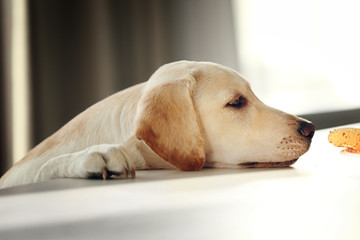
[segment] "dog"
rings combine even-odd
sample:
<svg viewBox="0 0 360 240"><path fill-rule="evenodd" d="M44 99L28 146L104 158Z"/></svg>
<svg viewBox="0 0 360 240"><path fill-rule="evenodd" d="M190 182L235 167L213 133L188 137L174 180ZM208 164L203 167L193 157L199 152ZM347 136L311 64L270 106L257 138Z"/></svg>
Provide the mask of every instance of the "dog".
<svg viewBox="0 0 360 240"><path fill-rule="evenodd" d="M86 178L135 177L135 169L178 169L188 171L200 170L204 167L229 168L266 167L286 167L291 165L309 149L316 128L311 122L269 107L260 101L251 90L249 83L234 70L218 64L207 62L178 61L164 65L153 74L148 81L123 90L95 104L77 116L55 133L31 150L0 179L0 187L2 188L60 178Z"/></svg>

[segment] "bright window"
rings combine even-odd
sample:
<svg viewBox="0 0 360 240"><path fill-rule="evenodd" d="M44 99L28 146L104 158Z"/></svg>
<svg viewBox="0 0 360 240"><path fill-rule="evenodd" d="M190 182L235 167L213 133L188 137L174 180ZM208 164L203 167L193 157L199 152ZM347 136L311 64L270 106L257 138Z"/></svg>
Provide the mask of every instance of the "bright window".
<svg viewBox="0 0 360 240"><path fill-rule="evenodd" d="M277 0L270 1L264 0L233 0L240 73L248 79L252 86L255 93L267 104L295 114L302 114L356 108L360 108L360 2L352 0L307 0L299 1Z"/></svg>

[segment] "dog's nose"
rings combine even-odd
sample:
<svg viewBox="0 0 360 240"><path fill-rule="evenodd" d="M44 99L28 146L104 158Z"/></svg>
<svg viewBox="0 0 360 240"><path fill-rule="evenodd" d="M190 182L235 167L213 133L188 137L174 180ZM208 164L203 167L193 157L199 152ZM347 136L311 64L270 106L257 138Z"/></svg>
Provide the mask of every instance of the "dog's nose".
<svg viewBox="0 0 360 240"><path fill-rule="evenodd" d="M299 125L298 132L303 136L309 139L312 139L313 135L314 137L315 128L314 124L311 123L306 121L301 121Z"/></svg>

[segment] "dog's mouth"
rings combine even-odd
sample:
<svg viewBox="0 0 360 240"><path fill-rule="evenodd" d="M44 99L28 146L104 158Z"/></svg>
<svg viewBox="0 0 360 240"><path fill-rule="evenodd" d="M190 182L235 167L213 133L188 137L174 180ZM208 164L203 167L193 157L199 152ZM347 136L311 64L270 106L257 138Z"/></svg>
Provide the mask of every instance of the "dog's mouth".
<svg viewBox="0 0 360 240"><path fill-rule="evenodd" d="M292 160L280 162L251 162L241 163L238 165L244 168L279 168L288 167L293 164L298 160L298 158Z"/></svg>

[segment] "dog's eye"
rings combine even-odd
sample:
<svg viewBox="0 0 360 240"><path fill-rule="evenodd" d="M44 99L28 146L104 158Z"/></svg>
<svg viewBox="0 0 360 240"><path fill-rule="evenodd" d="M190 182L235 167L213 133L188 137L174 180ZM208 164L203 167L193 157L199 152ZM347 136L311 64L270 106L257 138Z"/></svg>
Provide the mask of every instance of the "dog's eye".
<svg viewBox="0 0 360 240"><path fill-rule="evenodd" d="M243 97L242 96L238 97L235 101L234 99L233 101L228 103L227 106L233 107L236 108L241 108L245 106L247 102L247 100Z"/></svg>

